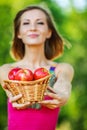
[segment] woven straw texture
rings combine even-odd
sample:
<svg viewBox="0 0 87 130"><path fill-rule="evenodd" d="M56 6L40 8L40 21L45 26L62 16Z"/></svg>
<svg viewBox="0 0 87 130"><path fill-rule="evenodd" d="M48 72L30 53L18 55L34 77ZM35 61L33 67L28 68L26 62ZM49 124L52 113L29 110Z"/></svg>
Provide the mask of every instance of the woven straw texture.
<svg viewBox="0 0 87 130"><path fill-rule="evenodd" d="M5 82L5 85L7 88L8 89L12 92L13 96L17 95L21 93L22 94L22 98L21 98L18 100L17 101L20 105L20 103L31 102L37 102L42 101L44 97L44 93L46 90L49 83L49 78L50 80L51 75L49 75L45 77L37 80L31 81L21 81L11 80L7 80L3 81Z"/></svg>

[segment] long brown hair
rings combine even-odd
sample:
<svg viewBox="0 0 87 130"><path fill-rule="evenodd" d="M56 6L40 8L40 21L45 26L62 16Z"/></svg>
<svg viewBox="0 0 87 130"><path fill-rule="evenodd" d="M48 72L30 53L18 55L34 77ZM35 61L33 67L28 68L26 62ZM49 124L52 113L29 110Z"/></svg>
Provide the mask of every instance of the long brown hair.
<svg viewBox="0 0 87 130"><path fill-rule="evenodd" d="M25 46L21 39L19 39L17 35L18 35L20 24L20 19L23 13L30 10L37 9L42 11L46 15L47 23L49 28L52 32L52 34L50 38L46 40L44 48L45 55L47 59L52 59L60 55L61 53L62 55L63 49L63 41L61 37L56 30L51 17L47 11L43 8L39 6L29 6L25 8L24 9L19 11L16 16L14 20L14 34L13 43L11 49L12 54L16 60L19 60L23 58L25 54Z"/></svg>

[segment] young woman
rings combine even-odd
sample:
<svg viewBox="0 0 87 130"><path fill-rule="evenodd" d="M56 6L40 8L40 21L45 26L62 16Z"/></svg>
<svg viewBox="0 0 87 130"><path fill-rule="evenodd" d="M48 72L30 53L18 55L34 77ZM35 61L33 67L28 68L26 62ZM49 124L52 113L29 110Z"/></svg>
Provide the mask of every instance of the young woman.
<svg viewBox="0 0 87 130"><path fill-rule="evenodd" d="M54 26L51 18L48 12L41 7L37 6L29 6L24 9L19 11L16 16L14 20L14 37L12 46L11 50L13 55L17 61L13 63L7 64L4 65L0 67L0 82L6 93L8 97L8 130L55 130L58 119L58 118L60 107L64 105L67 101L70 95L71 89L71 83L73 76L74 72L73 68L70 64L66 63L56 63L51 60L59 56L63 51L63 41L59 34L57 32ZM24 104L17 104L17 100L23 96L21 95L13 96L10 91L4 88L4 80L8 79L8 74L10 70L15 67L28 68L32 70L34 73L34 70L38 68L43 67L50 71L50 70L54 71L54 74L56 78L56 80L52 87L52 91L55 91L55 93L48 91L50 92L45 93L45 96L47 96L46 100L44 100L40 103L41 107L38 109L33 109L32 107L28 107L33 105L29 102Z"/></svg>

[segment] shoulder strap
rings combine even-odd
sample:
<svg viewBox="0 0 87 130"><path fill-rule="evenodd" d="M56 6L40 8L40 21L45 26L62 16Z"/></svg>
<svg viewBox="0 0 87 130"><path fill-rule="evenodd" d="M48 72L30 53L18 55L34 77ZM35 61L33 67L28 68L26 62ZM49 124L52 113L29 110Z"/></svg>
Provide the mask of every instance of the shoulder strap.
<svg viewBox="0 0 87 130"><path fill-rule="evenodd" d="M51 66L49 70L49 71L52 75L49 81L49 86L52 87L53 87L53 86L56 81L56 77L54 72L56 67L57 66Z"/></svg>
<svg viewBox="0 0 87 130"><path fill-rule="evenodd" d="M51 66L49 70L49 71L51 74L54 73L56 66Z"/></svg>

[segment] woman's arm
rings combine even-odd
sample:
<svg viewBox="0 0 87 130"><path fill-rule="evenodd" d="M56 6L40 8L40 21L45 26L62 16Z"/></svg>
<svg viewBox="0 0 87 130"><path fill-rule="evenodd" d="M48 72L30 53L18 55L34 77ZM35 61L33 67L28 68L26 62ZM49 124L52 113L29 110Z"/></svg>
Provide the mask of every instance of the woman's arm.
<svg viewBox="0 0 87 130"><path fill-rule="evenodd" d="M53 92L48 92L44 95L46 95L52 98L52 100L46 100L41 102L41 104L42 104L47 107L52 109L63 106L67 101L69 99L71 91L72 86L71 82L73 78L74 72L74 71L73 67L69 64L61 63L63 64L58 64L58 65L55 70L55 74L57 78L57 79L53 87L54 94Z"/></svg>
<svg viewBox="0 0 87 130"><path fill-rule="evenodd" d="M71 83L74 75L74 71L73 67L69 64L65 64L61 63L63 64L59 64L56 69L55 71L56 77L57 75L57 80L54 85L54 87L53 87L57 94L61 97L63 97L67 99L69 98L71 92L72 84Z"/></svg>

